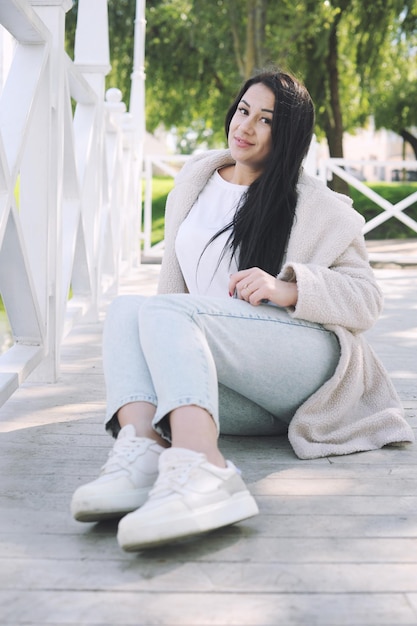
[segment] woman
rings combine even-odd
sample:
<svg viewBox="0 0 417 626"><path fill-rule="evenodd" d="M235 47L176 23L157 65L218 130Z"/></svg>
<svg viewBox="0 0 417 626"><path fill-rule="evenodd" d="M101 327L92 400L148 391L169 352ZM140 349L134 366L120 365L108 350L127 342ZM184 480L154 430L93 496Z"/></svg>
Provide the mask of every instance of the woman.
<svg viewBox="0 0 417 626"><path fill-rule="evenodd" d="M257 506L234 465L224 459L218 446L218 434L274 435L287 432L295 453L302 459L374 449L388 444L413 441L412 430L404 419L401 404L386 373L361 334L377 320L383 300L370 268L362 233L363 218L352 209L350 199L333 192L301 170L314 128L314 109L308 92L295 78L282 72L263 72L246 82L225 117L229 150L211 151L190 159L179 175L167 202L165 250L157 295L150 298L131 296L117 298L109 309L104 331L104 367L108 399L107 428L117 439L99 478L76 490L71 507L76 520L89 521L127 514L119 523L118 541L126 551L138 549L231 524L257 514Z"/></svg>

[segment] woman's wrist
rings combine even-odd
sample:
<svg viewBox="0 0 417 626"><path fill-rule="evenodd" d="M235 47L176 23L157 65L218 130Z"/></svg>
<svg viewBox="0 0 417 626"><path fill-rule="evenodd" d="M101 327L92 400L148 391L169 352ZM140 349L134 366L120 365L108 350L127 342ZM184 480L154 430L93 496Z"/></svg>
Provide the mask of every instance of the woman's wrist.
<svg viewBox="0 0 417 626"><path fill-rule="evenodd" d="M286 307L295 307L297 303L298 297L298 290L296 282L287 282L277 278L277 290L276 297L272 301L279 306Z"/></svg>

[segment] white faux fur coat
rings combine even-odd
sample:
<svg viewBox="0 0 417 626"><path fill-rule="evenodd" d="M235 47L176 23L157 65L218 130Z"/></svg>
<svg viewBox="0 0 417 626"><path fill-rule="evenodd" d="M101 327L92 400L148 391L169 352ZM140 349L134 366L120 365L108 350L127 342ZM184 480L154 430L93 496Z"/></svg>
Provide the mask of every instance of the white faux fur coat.
<svg viewBox="0 0 417 626"><path fill-rule="evenodd" d="M363 218L351 207L351 199L331 191L321 182L303 173L299 180L296 217L288 243L285 262L278 278L298 283L298 302L294 309L289 310L290 316L322 324L337 335L341 349L340 361L333 376L298 409L289 426L288 436L295 453L303 459L345 454L379 448L385 445L412 442L414 438L412 430L404 418L402 406L387 373L361 333L375 324L382 306L382 296L371 270L362 233ZM165 249L158 288L159 293L186 292L186 287L175 252L175 240L178 229L211 175L217 168L233 162L227 150L205 152L188 161L177 177L175 185L167 200L165 230Z"/></svg>

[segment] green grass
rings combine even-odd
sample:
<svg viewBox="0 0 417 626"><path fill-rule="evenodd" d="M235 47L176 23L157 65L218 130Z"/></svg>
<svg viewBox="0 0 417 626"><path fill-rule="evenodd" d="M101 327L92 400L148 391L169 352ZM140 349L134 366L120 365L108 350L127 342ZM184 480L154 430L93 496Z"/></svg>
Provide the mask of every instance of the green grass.
<svg viewBox="0 0 417 626"><path fill-rule="evenodd" d="M153 245L163 240L164 236L165 207L167 195L172 188L175 181L171 177L165 176L154 176L152 183L152 227L151 244Z"/></svg>

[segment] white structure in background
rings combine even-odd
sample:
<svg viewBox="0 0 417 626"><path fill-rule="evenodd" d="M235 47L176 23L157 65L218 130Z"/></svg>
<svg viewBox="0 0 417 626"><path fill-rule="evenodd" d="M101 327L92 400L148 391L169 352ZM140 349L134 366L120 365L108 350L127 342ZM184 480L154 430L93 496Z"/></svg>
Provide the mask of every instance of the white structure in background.
<svg viewBox="0 0 417 626"><path fill-rule="evenodd" d="M328 181L335 175L341 178L381 208L381 212L366 223L363 228L363 233L367 234L389 219L396 218L415 233L417 233L417 221L404 212L409 207L417 201L417 191L395 204L393 204L371 189L364 182L392 181L395 171L399 173L403 171L413 172L417 171L417 161L410 150L404 156L409 158L403 158L403 141L399 136L392 132L384 130L376 131L371 119L369 128L359 130L355 136L345 134L344 141L345 159L328 158L328 151L321 145L318 151L319 163L319 176L324 181Z"/></svg>
<svg viewBox="0 0 417 626"><path fill-rule="evenodd" d="M414 162L415 156L410 144L404 141L402 137L392 131L384 129L375 130L374 119L370 118L368 126L357 130L355 134L345 133L343 140L344 152L344 158L355 163L350 169L351 173L359 179L374 182L382 181L389 182L398 179L398 173L403 167L410 172L409 177L417 181L417 167ZM323 142L319 145L318 154L320 159L329 159L327 143ZM403 159L409 163L401 165Z"/></svg>
<svg viewBox="0 0 417 626"><path fill-rule="evenodd" d="M128 114L119 90L110 90L105 100L105 77L110 69L108 35L107 0L79 0L74 63L64 52L65 14L72 6L72 0L0 0L1 47L2 57L0 74L3 86L0 96L0 290L13 334L14 345L0 356L0 406L32 371L37 380L53 382L59 373L61 340L79 317L97 318L99 305L107 292L116 290L120 272L140 261L140 229L143 111L144 1L138 0L131 110ZM14 199L18 189L19 202Z"/></svg>

